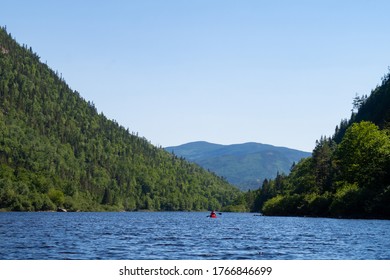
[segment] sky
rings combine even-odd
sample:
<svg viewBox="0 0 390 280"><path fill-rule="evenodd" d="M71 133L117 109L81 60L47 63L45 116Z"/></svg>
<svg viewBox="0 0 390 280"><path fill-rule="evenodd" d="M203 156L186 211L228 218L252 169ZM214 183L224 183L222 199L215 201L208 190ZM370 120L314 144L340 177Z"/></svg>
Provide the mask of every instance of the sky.
<svg viewBox="0 0 390 280"><path fill-rule="evenodd" d="M316 140L323 136L331 136L341 120L350 117L353 98L357 95L370 94L389 70L390 60L389 12L390 1L352 1L328 0L324 1L240 0L170 0L88 1L0 0L0 23L20 43L32 48L49 67L61 74L65 81L85 99L94 103L98 111L158 146L173 146L199 140L222 144L257 142L312 152Z"/></svg>

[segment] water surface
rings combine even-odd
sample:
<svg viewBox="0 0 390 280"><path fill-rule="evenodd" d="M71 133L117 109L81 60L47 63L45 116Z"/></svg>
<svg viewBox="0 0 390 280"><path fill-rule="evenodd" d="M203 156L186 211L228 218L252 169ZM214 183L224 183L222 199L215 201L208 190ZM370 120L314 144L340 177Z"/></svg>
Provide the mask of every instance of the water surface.
<svg viewBox="0 0 390 280"><path fill-rule="evenodd" d="M315 218L283 217L271 217L255 216L249 213L224 213L216 219L207 218L208 213L182 212L157 212L95 213L0 213L0 259L164 259L319 259L390 259L390 220L354 220Z"/></svg>

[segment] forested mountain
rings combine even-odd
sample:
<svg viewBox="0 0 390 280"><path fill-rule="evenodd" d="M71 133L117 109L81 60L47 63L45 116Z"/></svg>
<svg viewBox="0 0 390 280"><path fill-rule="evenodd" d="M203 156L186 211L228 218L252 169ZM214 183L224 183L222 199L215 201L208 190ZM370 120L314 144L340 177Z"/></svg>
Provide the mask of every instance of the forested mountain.
<svg viewBox="0 0 390 280"><path fill-rule="evenodd" d="M6 32L5 28L0 28L0 209L22 211L54 210L59 207L74 211L111 210L195 210L220 209L237 197L239 191L224 180L206 171L194 163L190 163L150 144L146 139L139 137L114 121L109 120L102 114L98 113L93 103L85 101L78 92L74 91L53 71L45 64L40 62L39 56L26 46L21 46Z"/></svg>
<svg viewBox="0 0 390 280"><path fill-rule="evenodd" d="M296 215L365 218L390 218L390 133L389 129L390 113L390 72L382 80L382 84L376 87L369 96L356 97L353 101L353 112L350 119L342 121L332 137L322 137L317 143L311 157L304 159L293 167L291 173L287 176L279 175L275 179L264 181L262 188L254 193L248 193L241 203L245 203L254 211L261 211L266 215Z"/></svg>
<svg viewBox="0 0 390 280"><path fill-rule="evenodd" d="M282 147L276 147L271 145L256 143L250 143L227 145L222 145L199 141L171 147L164 148L168 151L172 152L177 155L194 162L207 169L208 169L225 178L232 184L238 186L241 190L258 189L264 179L274 178L279 173L288 174L293 163L310 156L310 153L300 151Z"/></svg>

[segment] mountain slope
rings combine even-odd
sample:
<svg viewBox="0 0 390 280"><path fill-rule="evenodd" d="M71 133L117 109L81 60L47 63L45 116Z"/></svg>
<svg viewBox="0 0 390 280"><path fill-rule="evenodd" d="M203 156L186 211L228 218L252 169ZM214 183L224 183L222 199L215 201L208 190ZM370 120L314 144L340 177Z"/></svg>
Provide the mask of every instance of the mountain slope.
<svg viewBox="0 0 390 280"><path fill-rule="evenodd" d="M260 186L263 180L268 178L272 178L279 172L288 174L293 163L297 162L303 158L308 157L310 153L300 151L282 147L276 147L271 145L256 143L250 143L227 145L221 145L200 141L185 144L174 147L165 147L166 150L200 165L205 168L210 170L221 176L225 177L228 181L243 190L256 189Z"/></svg>
<svg viewBox="0 0 390 280"><path fill-rule="evenodd" d="M388 76L382 77L382 85L375 88L368 97L364 96L360 97L356 96L354 100L354 108L358 111L352 114L350 120L343 120L338 127L337 125L333 139L338 143L340 143L346 131L353 123L357 123L363 121L368 121L372 122L381 128L389 128L390 118L390 87L387 86L388 82Z"/></svg>
<svg viewBox="0 0 390 280"><path fill-rule="evenodd" d="M136 210L140 209L155 210L195 210L218 209L228 204L237 197L239 191L221 178L207 172L197 165L178 158L159 148L153 146L145 139L137 136L115 122L98 113L93 103L85 101L78 92L74 91L46 65L39 61L39 56L25 46L21 47L2 27L0 33L0 209L29 211L46 210L54 210L58 207L64 207L70 210Z"/></svg>
<svg viewBox="0 0 390 280"><path fill-rule="evenodd" d="M381 85L376 87L367 98L355 98L354 103L357 112L353 113L349 121L344 121L337 127L333 137L323 137L318 141L311 157L304 159L296 165L288 176L279 176L272 180L265 182L248 208L260 210L266 215L289 215L322 216L356 218L379 218L390 219L390 112L390 73L383 78Z"/></svg>

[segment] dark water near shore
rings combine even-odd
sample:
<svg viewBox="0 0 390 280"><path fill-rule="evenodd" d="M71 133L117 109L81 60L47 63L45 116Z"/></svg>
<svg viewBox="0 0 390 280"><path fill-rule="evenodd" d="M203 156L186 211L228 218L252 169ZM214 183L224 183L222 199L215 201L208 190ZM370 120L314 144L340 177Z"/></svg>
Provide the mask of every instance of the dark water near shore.
<svg viewBox="0 0 390 280"><path fill-rule="evenodd" d="M354 220L288 217L264 217L246 213L224 213L216 219L205 218L209 213L175 212L163 212L151 213L135 212L133 213L0 213L0 259L145 259L300 259L390 259L390 221L382 220Z"/></svg>

